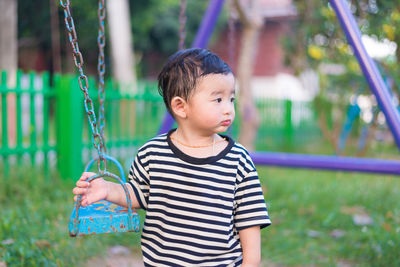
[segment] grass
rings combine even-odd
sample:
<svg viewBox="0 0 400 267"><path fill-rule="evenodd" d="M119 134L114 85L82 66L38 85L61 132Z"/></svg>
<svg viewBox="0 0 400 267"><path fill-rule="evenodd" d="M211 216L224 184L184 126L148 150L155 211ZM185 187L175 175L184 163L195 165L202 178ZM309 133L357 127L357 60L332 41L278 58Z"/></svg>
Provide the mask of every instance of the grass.
<svg viewBox="0 0 400 267"><path fill-rule="evenodd" d="M12 174L7 177L0 177L0 257L0 262L4 262L9 266L78 266L85 262L87 258L100 255L110 246L114 244L120 244L128 247L135 251L140 250L140 236L136 233L106 235L72 238L68 236L68 221L73 208L72 189L74 182L61 180L57 175L52 175L51 180L47 181L34 170L27 169L23 174Z"/></svg>
<svg viewBox="0 0 400 267"><path fill-rule="evenodd" d="M306 170L282 169L267 167L258 167L259 172L273 225L262 231L262 257L265 265L294 266L339 266L345 264L356 266L400 266L400 205L400 181L398 177L378 175ZM101 257L108 247L116 244L126 246L135 251L140 252L140 237L138 233L103 235L74 238L69 237L67 231L68 220L73 206L72 193L73 181L64 181L55 174L51 176L51 180L47 180L34 170L22 168L6 177L0 177L0 263L4 262L9 266L72 266L83 265L89 257ZM356 213L368 214L373 220L373 224L364 226L355 224L352 217ZM333 230L342 233L341 237L331 237Z"/></svg>
<svg viewBox="0 0 400 267"><path fill-rule="evenodd" d="M262 231L262 256L265 261L290 266L316 265L321 266L334 266L346 263L352 266L400 266L400 208L398 204L400 200L400 181L398 177L378 175L334 172L285 169L262 167L259 171L273 225ZM356 225L353 221L353 216L358 213L365 214L373 218L373 225ZM339 232L344 235L340 237L332 237L332 233Z"/></svg>

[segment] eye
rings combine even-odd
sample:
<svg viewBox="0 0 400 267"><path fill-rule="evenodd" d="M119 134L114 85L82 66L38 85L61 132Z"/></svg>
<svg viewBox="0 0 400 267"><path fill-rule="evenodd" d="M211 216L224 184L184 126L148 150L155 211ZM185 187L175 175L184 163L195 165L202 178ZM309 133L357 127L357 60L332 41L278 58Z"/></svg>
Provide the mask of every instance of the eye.
<svg viewBox="0 0 400 267"><path fill-rule="evenodd" d="M214 100L217 102L218 103L222 102L222 98L218 98Z"/></svg>
<svg viewBox="0 0 400 267"><path fill-rule="evenodd" d="M235 100L235 98L233 97L229 100L233 103Z"/></svg>

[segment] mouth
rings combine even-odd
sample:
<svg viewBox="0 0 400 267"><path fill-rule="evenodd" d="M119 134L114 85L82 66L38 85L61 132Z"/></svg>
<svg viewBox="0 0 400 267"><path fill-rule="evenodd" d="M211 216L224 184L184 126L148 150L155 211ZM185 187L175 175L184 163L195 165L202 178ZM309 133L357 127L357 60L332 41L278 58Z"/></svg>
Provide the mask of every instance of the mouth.
<svg viewBox="0 0 400 267"><path fill-rule="evenodd" d="M225 120L221 122L221 125L224 126L230 126L232 122L231 121L230 119L226 120Z"/></svg>

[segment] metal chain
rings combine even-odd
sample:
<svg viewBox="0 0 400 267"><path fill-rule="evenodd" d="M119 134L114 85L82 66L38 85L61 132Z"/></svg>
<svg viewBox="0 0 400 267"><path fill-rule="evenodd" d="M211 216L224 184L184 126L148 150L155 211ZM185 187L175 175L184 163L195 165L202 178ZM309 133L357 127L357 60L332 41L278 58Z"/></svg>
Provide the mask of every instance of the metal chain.
<svg viewBox="0 0 400 267"><path fill-rule="evenodd" d="M185 44L186 32L185 28L186 24L186 11L187 1L185 0L181 0L180 3L180 7L179 22L180 26L179 31L179 50L181 50L185 48Z"/></svg>
<svg viewBox="0 0 400 267"><path fill-rule="evenodd" d="M91 127L92 133L92 142L98 153L98 170L100 174L106 172L106 168L107 164L106 160L103 155L104 147L104 141L102 137L99 133L97 122L92 100L89 95L89 85L87 76L84 74L83 67L84 63L82 55L79 49L76 31L70 9L70 0L60 0L60 4L64 11L64 19L70 43L73 51L73 55L74 63L77 68L79 72L79 85L84 95L84 104L89 123Z"/></svg>
<svg viewBox="0 0 400 267"><path fill-rule="evenodd" d="M105 64L105 54L104 50L106 42L105 31L105 25L106 11L105 7L104 0L99 0L98 5L98 15L99 25L98 36L97 41L99 50L98 59L98 90L99 112L99 133L102 138L103 142L103 153L106 153L106 145L104 136L105 122L105 110L104 106L105 100L105 83L104 78L106 69Z"/></svg>

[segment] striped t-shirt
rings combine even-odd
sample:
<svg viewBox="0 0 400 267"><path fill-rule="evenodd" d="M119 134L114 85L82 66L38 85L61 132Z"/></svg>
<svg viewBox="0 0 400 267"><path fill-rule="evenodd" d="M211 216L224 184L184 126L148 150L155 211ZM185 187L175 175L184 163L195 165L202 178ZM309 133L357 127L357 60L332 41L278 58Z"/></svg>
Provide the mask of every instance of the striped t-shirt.
<svg viewBox="0 0 400 267"><path fill-rule="evenodd" d="M195 158L183 153L172 142L170 138L173 129L168 133L154 138L141 147L130 169L129 182L135 193L141 207L147 211L141 240L142 250L145 266L240 266L242 259L242 252L238 232L243 229L254 226L266 227L271 223L268 214L257 172L245 148L228 137L224 136L229 143L225 149L215 156L204 158Z"/></svg>

